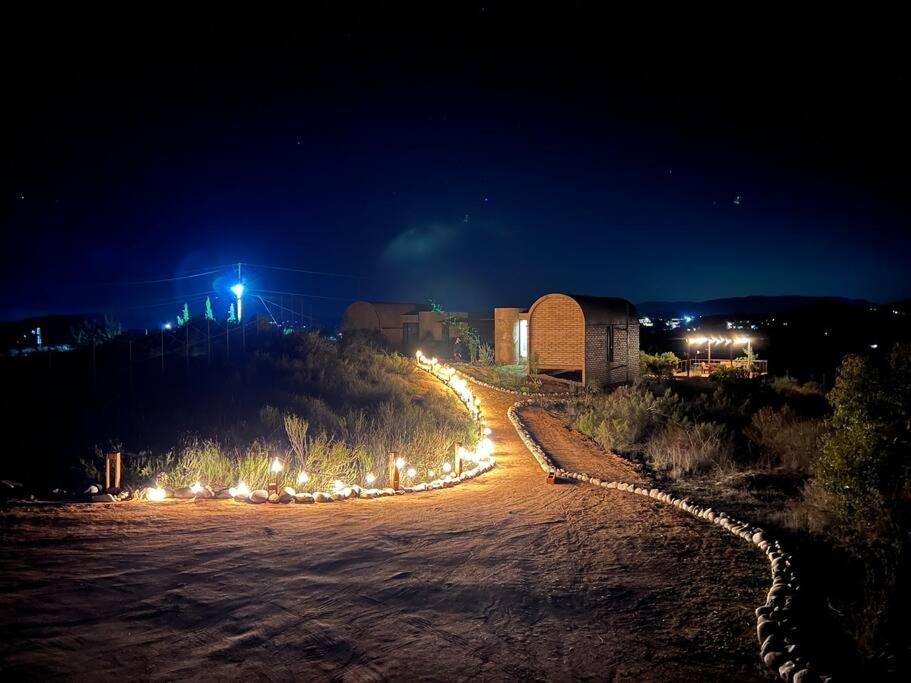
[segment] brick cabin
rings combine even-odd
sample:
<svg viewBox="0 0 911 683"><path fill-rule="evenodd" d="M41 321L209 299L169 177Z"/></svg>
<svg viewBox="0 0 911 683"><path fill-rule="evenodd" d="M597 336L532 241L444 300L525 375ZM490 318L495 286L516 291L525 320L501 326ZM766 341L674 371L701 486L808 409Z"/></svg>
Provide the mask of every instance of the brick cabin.
<svg viewBox="0 0 911 683"><path fill-rule="evenodd" d="M409 354L414 352L422 342L449 342L451 338L448 319L467 319L467 314L463 312L441 312L432 310L430 306L421 304L356 301L348 306L343 314L342 330L378 330L392 348Z"/></svg>
<svg viewBox="0 0 911 683"><path fill-rule="evenodd" d="M615 385L633 382L639 377L639 325L635 307L625 299L573 295L554 293L541 296L526 312L518 308L496 308L494 315L495 327L496 361L502 363L523 362L536 353L540 371L576 378L581 384Z"/></svg>

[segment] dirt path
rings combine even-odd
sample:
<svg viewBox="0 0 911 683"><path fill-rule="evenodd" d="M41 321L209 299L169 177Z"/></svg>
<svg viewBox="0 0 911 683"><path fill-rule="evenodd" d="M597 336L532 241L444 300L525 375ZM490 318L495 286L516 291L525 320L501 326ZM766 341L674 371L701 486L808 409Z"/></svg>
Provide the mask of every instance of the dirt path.
<svg viewBox="0 0 911 683"><path fill-rule="evenodd" d="M465 485L442 492L320 506L255 506L227 503L131 504L3 511L0 517L0 673L4 678L233 679L244 677L277 681L308 677L345 680L432 679L765 680L756 651L752 609L763 601L769 577L762 556L721 531L647 498L581 485L549 486L504 415L513 397L477 388L497 444L497 469ZM532 410L527 419L559 460L569 455L545 412ZM600 456L580 442L568 450L594 465Z"/></svg>

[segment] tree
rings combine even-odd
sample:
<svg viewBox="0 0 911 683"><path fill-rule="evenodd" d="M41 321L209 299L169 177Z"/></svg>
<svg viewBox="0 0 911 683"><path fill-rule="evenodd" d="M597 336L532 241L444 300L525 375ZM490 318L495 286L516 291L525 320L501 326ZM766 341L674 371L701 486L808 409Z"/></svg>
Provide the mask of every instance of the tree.
<svg viewBox="0 0 911 683"><path fill-rule="evenodd" d="M458 336L464 343L467 348L470 362L476 362L478 359L481 342L479 333L464 320L456 318L450 315L447 321L448 325L456 330Z"/></svg>
<svg viewBox="0 0 911 683"><path fill-rule="evenodd" d="M228 313L227 322L232 323L237 321L235 310L235 306L233 302L229 305Z"/></svg>
<svg viewBox="0 0 911 683"><path fill-rule="evenodd" d="M842 528L867 540L892 538L908 511L904 510L911 481L911 418L911 344L897 345L885 363L870 357L848 355L838 369L835 385L828 396L832 411L821 440L821 454L815 468L816 483L831 497L834 517Z"/></svg>
<svg viewBox="0 0 911 683"><path fill-rule="evenodd" d="M113 318L106 314L104 317L103 325L93 320L85 320L79 328L71 328L71 334L77 345L86 345L94 343L101 344L111 341L122 334L122 325Z"/></svg>
<svg viewBox="0 0 911 683"><path fill-rule="evenodd" d="M211 321L215 321L214 313L212 308L211 301L209 297L207 297L205 303L205 319Z"/></svg>
<svg viewBox="0 0 911 683"><path fill-rule="evenodd" d="M188 323L190 318L189 308L187 303L183 303L182 312L178 315L177 320L178 328Z"/></svg>

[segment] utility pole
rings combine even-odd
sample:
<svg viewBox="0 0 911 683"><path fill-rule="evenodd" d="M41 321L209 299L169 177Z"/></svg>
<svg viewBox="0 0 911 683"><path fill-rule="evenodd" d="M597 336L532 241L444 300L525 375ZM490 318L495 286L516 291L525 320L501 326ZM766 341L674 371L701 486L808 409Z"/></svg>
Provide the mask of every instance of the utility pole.
<svg viewBox="0 0 911 683"><path fill-rule="evenodd" d="M238 299L238 314L237 318L242 330L242 349L245 354L245 326L242 315L242 311L241 307L242 305L240 296ZM238 281L240 283L242 283L241 272L241 267L242 265L239 261L237 265Z"/></svg>

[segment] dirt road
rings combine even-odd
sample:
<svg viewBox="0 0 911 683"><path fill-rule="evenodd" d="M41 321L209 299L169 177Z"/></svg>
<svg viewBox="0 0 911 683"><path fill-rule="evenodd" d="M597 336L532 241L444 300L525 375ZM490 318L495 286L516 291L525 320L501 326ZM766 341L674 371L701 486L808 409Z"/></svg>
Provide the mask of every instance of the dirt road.
<svg viewBox="0 0 911 683"><path fill-rule="evenodd" d="M319 679L654 680L767 680L757 655L752 609L763 601L768 579L765 558L724 532L647 498L585 485L549 486L504 415L514 398L478 387L496 443L497 469L463 486L441 492L327 505L258 506L219 502L6 509L0 519L0 674L6 679L65 677L69 679ZM542 410L526 412L530 425L559 462L587 471L638 476L622 462L594 451Z"/></svg>

